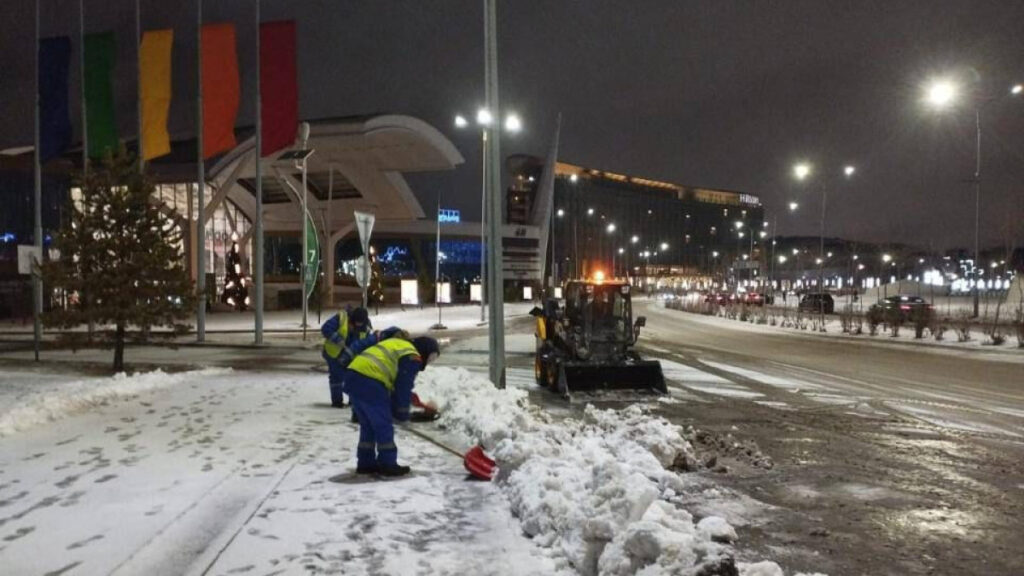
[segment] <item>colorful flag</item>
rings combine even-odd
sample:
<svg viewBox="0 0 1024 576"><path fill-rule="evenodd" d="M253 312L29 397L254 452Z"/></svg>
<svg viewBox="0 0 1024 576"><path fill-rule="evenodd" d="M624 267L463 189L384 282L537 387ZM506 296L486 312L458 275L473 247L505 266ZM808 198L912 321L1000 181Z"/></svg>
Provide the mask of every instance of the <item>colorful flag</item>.
<svg viewBox="0 0 1024 576"><path fill-rule="evenodd" d="M296 59L296 29L294 21L279 21L260 24L260 62L262 155L267 156L292 145L295 140L298 121L298 89Z"/></svg>
<svg viewBox="0 0 1024 576"><path fill-rule="evenodd" d="M140 79L140 97L142 109L142 145L143 157L146 161L170 153L170 140L167 125L171 95L171 58L173 39L173 29L145 31L142 38L139 57Z"/></svg>
<svg viewBox="0 0 1024 576"><path fill-rule="evenodd" d="M69 70L71 46L69 37L40 39L38 56L39 62L38 80L40 116L40 161L44 162L59 155L69 146L72 135L72 128L69 113Z"/></svg>
<svg viewBox="0 0 1024 576"><path fill-rule="evenodd" d="M87 139L90 158L101 158L107 153L115 153L118 146L112 80L112 76L116 55L115 35L112 31L84 36L84 63L85 103L87 118Z"/></svg>
<svg viewBox="0 0 1024 576"><path fill-rule="evenodd" d="M239 104L240 93L235 28L231 23L204 25L201 32L202 52L202 69L201 73L203 122L202 132L203 140L203 158L209 158L236 147L234 130Z"/></svg>

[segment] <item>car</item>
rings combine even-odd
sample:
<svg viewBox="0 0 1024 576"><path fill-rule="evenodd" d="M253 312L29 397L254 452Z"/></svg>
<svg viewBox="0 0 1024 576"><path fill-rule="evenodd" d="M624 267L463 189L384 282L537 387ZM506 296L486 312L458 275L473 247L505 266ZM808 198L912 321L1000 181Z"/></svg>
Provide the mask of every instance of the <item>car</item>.
<svg viewBox="0 0 1024 576"><path fill-rule="evenodd" d="M834 300L830 293L813 292L804 294L798 304L798 309L802 311L830 314L834 313Z"/></svg>
<svg viewBox="0 0 1024 576"><path fill-rule="evenodd" d="M774 302L774 297L771 293L749 292L744 295L744 303L754 306L772 305Z"/></svg>
<svg viewBox="0 0 1024 576"><path fill-rule="evenodd" d="M708 303L720 305L725 305L728 301L728 295L724 293L720 292L709 292L705 295L704 302Z"/></svg>
<svg viewBox="0 0 1024 576"><path fill-rule="evenodd" d="M871 306L871 310L880 310L884 313L898 310L903 321L907 321L910 317L914 310L919 309L931 310L932 306L922 298L918 296L896 295L884 298Z"/></svg>

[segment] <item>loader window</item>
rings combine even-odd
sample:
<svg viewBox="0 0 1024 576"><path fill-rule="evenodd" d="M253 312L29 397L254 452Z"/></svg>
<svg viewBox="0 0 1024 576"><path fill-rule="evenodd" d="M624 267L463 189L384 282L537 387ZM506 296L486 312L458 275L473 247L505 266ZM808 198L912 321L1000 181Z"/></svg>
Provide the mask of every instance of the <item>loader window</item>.
<svg viewBox="0 0 1024 576"><path fill-rule="evenodd" d="M628 304L625 298L616 290L603 290L595 294L592 311L593 325L597 332L604 332L616 339L619 335L627 334L628 320Z"/></svg>

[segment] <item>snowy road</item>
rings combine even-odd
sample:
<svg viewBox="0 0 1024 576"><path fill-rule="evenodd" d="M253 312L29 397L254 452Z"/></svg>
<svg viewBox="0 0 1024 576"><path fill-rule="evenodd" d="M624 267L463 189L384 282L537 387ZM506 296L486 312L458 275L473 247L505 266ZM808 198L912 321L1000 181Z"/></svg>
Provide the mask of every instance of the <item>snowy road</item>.
<svg viewBox="0 0 1024 576"><path fill-rule="evenodd" d="M0 554L4 574L231 574L244 573L447 574L456 566L476 574L545 574L553 571L550 561L537 552L508 513L508 503L493 484L465 482L460 460L406 433L399 432L400 458L422 474L389 482L344 484L328 482L328 478L355 468L349 458L358 435L346 412L325 407L326 385L320 374L230 372L219 368L199 376L190 373L154 378L151 389L116 399L112 393L82 400L81 413L0 437ZM22 387L53 385L53 377L7 371L1 379L19 382ZM22 418L49 414L43 405L22 414ZM493 563L495 553L510 561L508 565Z"/></svg>
<svg viewBox="0 0 1024 576"><path fill-rule="evenodd" d="M780 510L772 531L741 530L741 537L756 548L787 551L776 558L793 562L815 557L815 549L829 549L827 572L839 574L887 574L902 576L933 574L1024 574L1024 560L1017 551L1024 526L1024 364L1012 355L881 344L767 329L739 322L664 309L647 301L638 303L636 312L649 318L639 346L648 356L661 358L675 403L662 405L660 413L676 423L697 425L728 440L710 445L724 450L729 471L722 482ZM770 470L760 469L733 439L753 442L776 463Z"/></svg>

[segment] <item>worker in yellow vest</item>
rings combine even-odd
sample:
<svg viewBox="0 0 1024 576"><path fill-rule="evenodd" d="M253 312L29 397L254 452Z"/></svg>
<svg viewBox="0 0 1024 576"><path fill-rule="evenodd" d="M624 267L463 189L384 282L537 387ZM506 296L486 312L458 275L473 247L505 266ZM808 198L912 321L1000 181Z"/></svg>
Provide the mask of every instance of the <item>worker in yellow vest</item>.
<svg viewBox="0 0 1024 576"><path fill-rule="evenodd" d="M341 310L325 322L320 329L324 337L322 355L327 363L329 371L329 382L332 407L344 408L343 382L345 369L356 354L352 348L355 343L366 338L372 334L372 326L369 320L367 309L360 307L348 310Z"/></svg>
<svg viewBox="0 0 1024 576"><path fill-rule="evenodd" d="M418 337L411 341L398 337L393 337L368 348L356 357L349 365L344 378L346 392L350 398L353 411L360 425L360 435L357 450L357 474L377 474L385 476L401 476L409 473L410 467L397 464L397 447L394 442L394 420L405 421L409 419L412 394L416 376L440 355L437 340L429 337Z"/></svg>

